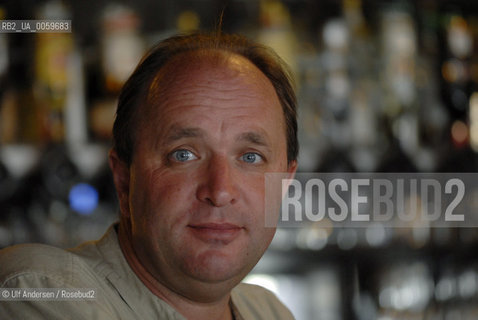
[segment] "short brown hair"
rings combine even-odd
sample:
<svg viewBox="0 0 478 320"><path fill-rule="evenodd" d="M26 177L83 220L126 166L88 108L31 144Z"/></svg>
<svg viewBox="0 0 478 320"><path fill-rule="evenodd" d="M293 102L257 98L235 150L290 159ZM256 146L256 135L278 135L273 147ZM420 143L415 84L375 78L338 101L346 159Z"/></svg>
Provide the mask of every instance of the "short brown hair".
<svg viewBox="0 0 478 320"><path fill-rule="evenodd" d="M162 41L150 50L143 58L123 87L120 93L113 130L113 146L121 160L130 165L133 157L136 130L135 126L139 116L138 107L146 102L149 89L153 80L165 64L178 54L192 51L213 50L225 51L239 55L247 59L262 71L271 82L280 101L285 118L287 142L287 157L288 163L297 159L298 151L297 126L297 102L290 74L286 65L280 57L271 49L250 40L243 36L220 33L210 34L196 33L194 34L173 36Z"/></svg>

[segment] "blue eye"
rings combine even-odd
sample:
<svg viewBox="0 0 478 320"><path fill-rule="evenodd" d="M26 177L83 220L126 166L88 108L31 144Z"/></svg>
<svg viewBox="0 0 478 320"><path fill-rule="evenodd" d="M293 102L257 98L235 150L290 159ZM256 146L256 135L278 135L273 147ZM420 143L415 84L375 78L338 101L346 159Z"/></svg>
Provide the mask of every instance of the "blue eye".
<svg viewBox="0 0 478 320"><path fill-rule="evenodd" d="M262 161L262 156L259 155L259 154L251 152L250 152L248 153L247 153L242 156L242 160L247 163L251 163L252 164L257 163Z"/></svg>
<svg viewBox="0 0 478 320"><path fill-rule="evenodd" d="M197 158L191 151L184 149L174 151L171 155L172 159L179 162L185 162L191 160L197 159Z"/></svg>

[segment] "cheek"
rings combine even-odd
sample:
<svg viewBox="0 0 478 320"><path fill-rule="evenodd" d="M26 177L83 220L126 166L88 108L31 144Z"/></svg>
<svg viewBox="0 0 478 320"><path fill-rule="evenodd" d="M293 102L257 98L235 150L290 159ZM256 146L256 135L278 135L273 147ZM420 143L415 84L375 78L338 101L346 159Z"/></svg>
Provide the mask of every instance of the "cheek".
<svg viewBox="0 0 478 320"><path fill-rule="evenodd" d="M192 200L191 196L193 196L195 191L195 181L197 181L194 173L184 171L186 172L164 172L151 174L149 181L149 187L151 196L153 199L161 199L162 202L169 203L177 201ZM179 206L182 204L176 202L174 206Z"/></svg>
<svg viewBox="0 0 478 320"><path fill-rule="evenodd" d="M275 228L266 227L265 197L265 180L263 175L254 179L249 179L243 183L243 193L245 201L247 207L245 212L249 212L250 231L253 244L258 250L265 250L275 234Z"/></svg>
<svg viewBox="0 0 478 320"><path fill-rule="evenodd" d="M264 176L261 172L260 174L252 176L247 177L241 181L241 188L243 196L247 200L248 205L252 205L256 208L254 211L255 212L259 211L257 209L262 208L264 204L265 186L265 181Z"/></svg>
<svg viewBox="0 0 478 320"><path fill-rule="evenodd" d="M185 199L190 199L190 194L191 190L188 190L188 185L183 182L188 180L175 175L151 172L143 172L140 179L135 179L130 201L132 209L132 215L137 223L141 223L145 229L152 228L157 229L158 225L170 225L175 220L181 217L181 212L188 212L182 206L188 203Z"/></svg>
<svg viewBox="0 0 478 320"><path fill-rule="evenodd" d="M181 184L181 180L176 177L169 175L152 175L149 181L149 193L150 201L157 204L162 205L166 205L171 202L178 201L180 196L183 189L183 185Z"/></svg>
<svg viewBox="0 0 478 320"><path fill-rule="evenodd" d="M244 206L240 211L244 213L248 221L249 227L252 233L257 235L257 237L264 237L266 230L264 230L265 224L265 188L263 176L261 176L243 181L241 191L242 189L241 199Z"/></svg>

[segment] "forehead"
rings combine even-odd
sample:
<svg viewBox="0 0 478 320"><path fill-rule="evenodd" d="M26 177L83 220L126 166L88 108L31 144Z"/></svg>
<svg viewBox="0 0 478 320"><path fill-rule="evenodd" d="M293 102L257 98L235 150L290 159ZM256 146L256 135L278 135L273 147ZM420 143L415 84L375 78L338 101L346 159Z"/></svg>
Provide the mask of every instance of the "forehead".
<svg viewBox="0 0 478 320"><path fill-rule="evenodd" d="M209 50L209 51L186 53L180 54L172 58L160 71L151 83L147 97L145 115L151 117L170 112L172 108L180 106L203 106L209 103L208 107L215 108L226 108L242 105L245 113L248 105L282 115L282 109L275 89L265 74L246 58L236 54L226 52Z"/></svg>
<svg viewBox="0 0 478 320"><path fill-rule="evenodd" d="M261 87L264 95L272 95L276 98L275 90L270 81L262 71L246 58L234 53L217 50L203 50L182 53L175 56L162 67L150 85L147 104L152 105L156 105L160 95L167 95L170 91L177 90L182 88L186 89L192 85L197 85L196 81L200 81L200 84L206 84L213 80L221 82L225 85L230 85L239 84L244 86Z"/></svg>

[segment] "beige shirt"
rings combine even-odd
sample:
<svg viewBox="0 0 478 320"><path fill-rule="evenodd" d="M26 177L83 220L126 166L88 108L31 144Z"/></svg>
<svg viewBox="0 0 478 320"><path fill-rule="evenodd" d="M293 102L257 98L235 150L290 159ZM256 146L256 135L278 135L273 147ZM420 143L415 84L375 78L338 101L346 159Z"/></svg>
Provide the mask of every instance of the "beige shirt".
<svg viewBox="0 0 478 320"><path fill-rule="evenodd" d="M112 226L100 240L83 244L76 248L67 250L39 244L19 245L0 250L0 287L5 288L90 288L96 291L95 299L70 301L0 301L0 319L89 319L115 320L120 319L159 319L184 320L185 318L164 301L156 296L147 288L130 268L121 251L114 226ZM294 319L289 310L270 292L258 286L241 284L232 290L231 297L237 319Z"/></svg>

